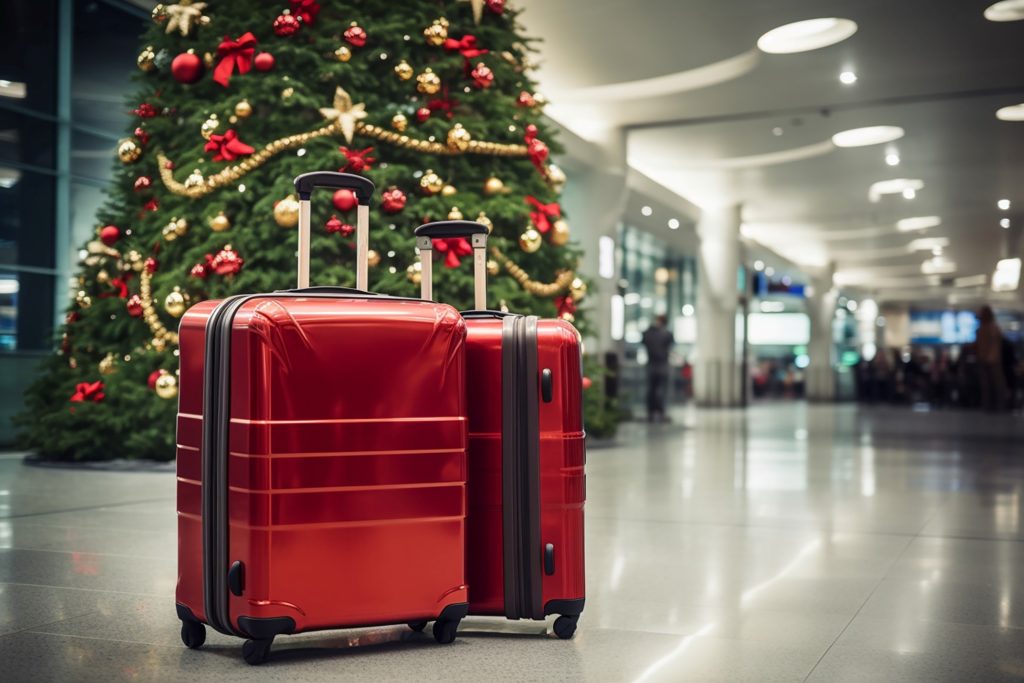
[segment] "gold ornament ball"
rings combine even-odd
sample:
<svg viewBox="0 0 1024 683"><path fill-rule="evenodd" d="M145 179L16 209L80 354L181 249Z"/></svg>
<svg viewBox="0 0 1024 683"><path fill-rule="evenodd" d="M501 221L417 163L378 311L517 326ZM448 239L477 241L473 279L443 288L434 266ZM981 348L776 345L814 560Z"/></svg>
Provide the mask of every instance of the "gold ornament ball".
<svg viewBox="0 0 1024 683"><path fill-rule="evenodd" d="M334 51L334 55L336 59L340 62L347 62L351 59L352 53L351 49L345 45L339 47Z"/></svg>
<svg viewBox="0 0 1024 683"><path fill-rule="evenodd" d="M449 130L446 141L448 148L454 150L462 152L468 149L471 139L471 134L461 124L456 123L453 128Z"/></svg>
<svg viewBox="0 0 1024 683"><path fill-rule="evenodd" d="M96 276L96 281L101 284L107 284L110 280L110 276L108 272L104 270L100 270Z"/></svg>
<svg viewBox="0 0 1024 683"><path fill-rule="evenodd" d="M399 132L402 132L406 130L408 125L408 119L404 114L398 113L391 118L391 125L393 129Z"/></svg>
<svg viewBox="0 0 1024 683"><path fill-rule="evenodd" d="M434 195L442 191L445 183L443 179L433 171L429 169L424 172L420 179L420 188L428 195Z"/></svg>
<svg viewBox="0 0 1024 683"><path fill-rule="evenodd" d="M137 65L140 70L144 72L151 72L155 67L155 59L156 55L152 46L146 46L140 53L137 58Z"/></svg>
<svg viewBox="0 0 1024 683"><path fill-rule="evenodd" d="M548 101L545 95L539 92L533 93L533 98L534 102L537 107L544 107Z"/></svg>
<svg viewBox="0 0 1024 683"><path fill-rule="evenodd" d="M210 219L209 224L211 229L215 232L222 232L228 230L231 226L231 221L223 212L219 212L218 215Z"/></svg>
<svg viewBox="0 0 1024 683"><path fill-rule="evenodd" d="M403 81L407 81L413 77L414 71L411 65L403 59L394 67L394 72L399 79Z"/></svg>
<svg viewBox="0 0 1024 683"><path fill-rule="evenodd" d="M157 395L162 399L169 400L178 396L178 383L176 377L169 372L163 371L155 381L154 390Z"/></svg>
<svg viewBox="0 0 1024 683"><path fill-rule="evenodd" d="M487 228L489 235L493 230L493 223L485 213L481 211L477 216L476 221Z"/></svg>
<svg viewBox="0 0 1024 683"><path fill-rule="evenodd" d="M165 312L176 318L180 317L186 311L187 305L185 297L178 287L175 287L173 291L166 296L164 303Z"/></svg>
<svg viewBox="0 0 1024 683"><path fill-rule="evenodd" d="M187 220L185 219L172 218L170 222L164 226L161 232L164 239L170 242L187 233L189 228Z"/></svg>
<svg viewBox="0 0 1024 683"><path fill-rule="evenodd" d="M492 259L487 261L486 267L488 275L493 277L498 275L500 271L500 267L497 261Z"/></svg>
<svg viewBox="0 0 1024 683"><path fill-rule="evenodd" d="M194 169L193 171L186 179L183 183L186 189L201 187L205 184L205 179L199 169Z"/></svg>
<svg viewBox="0 0 1024 683"><path fill-rule="evenodd" d="M220 123L216 115L217 114L212 114L201 126L200 132L202 137L208 141L217 129Z"/></svg>
<svg viewBox="0 0 1024 683"><path fill-rule="evenodd" d="M166 8L164 4L160 3L155 6L152 11L151 16L154 22L161 23L166 20Z"/></svg>
<svg viewBox="0 0 1024 683"><path fill-rule="evenodd" d="M533 228L529 228L521 234L519 241L520 248L526 253L531 254L539 250L542 245L542 237L540 233Z"/></svg>
<svg viewBox="0 0 1024 683"><path fill-rule="evenodd" d="M418 261L407 267L407 278L415 284L420 284L422 277L422 263Z"/></svg>
<svg viewBox="0 0 1024 683"><path fill-rule="evenodd" d="M493 196L503 192L504 190L504 184L502 180L494 175L485 180L483 191L488 196Z"/></svg>
<svg viewBox="0 0 1024 683"><path fill-rule="evenodd" d="M213 68L215 63L213 54L209 52L205 52L203 55L203 60L204 66L208 69Z"/></svg>
<svg viewBox="0 0 1024 683"><path fill-rule="evenodd" d="M441 195L447 197L457 194L457 188L451 184L447 184L442 188Z"/></svg>
<svg viewBox="0 0 1024 683"><path fill-rule="evenodd" d="M558 219L553 223L550 240L552 244L559 246L563 246L568 243L570 235L570 231L568 223L563 219Z"/></svg>
<svg viewBox="0 0 1024 683"><path fill-rule="evenodd" d="M295 228L298 222L299 204L294 195L290 194L279 202L274 207L273 212L274 220L280 227L287 228Z"/></svg>
<svg viewBox="0 0 1024 683"><path fill-rule="evenodd" d="M234 114L240 118L248 118L252 113L252 105L246 100L242 100L236 104L234 108Z"/></svg>
<svg viewBox="0 0 1024 683"><path fill-rule="evenodd" d="M574 301L581 301L586 295L587 291L587 284L582 279L577 277L572 280L569 287L569 291Z"/></svg>
<svg viewBox="0 0 1024 683"><path fill-rule="evenodd" d="M288 99L292 97L294 93L294 87L288 87L281 91L283 92L281 94L282 99Z"/></svg>
<svg viewBox="0 0 1024 683"><path fill-rule="evenodd" d="M417 91L424 94L434 95L441 90L441 79L429 67L423 72L416 77L417 83Z"/></svg>
<svg viewBox="0 0 1024 683"><path fill-rule="evenodd" d="M556 192L561 193L567 180L567 178L563 170L555 164L548 165L547 180Z"/></svg>
<svg viewBox="0 0 1024 683"><path fill-rule="evenodd" d="M135 139L125 138L119 141L117 151L118 156L121 162L126 164L133 163L138 160L142 153L142 149Z"/></svg>
<svg viewBox="0 0 1024 683"><path fill-rule="evenodd" d="M115 357L112 353L108 353L98 364L98 369L101 375L110 375L117 371L117 362Z"/></svg>
<svg viewBox="0 0 1024 683"><path fill-rule="evenodd" d="M369 267L375 267L379 265L381 260L381 256L376 250L370 249L367 253L367 259Z"/></svg>
<svg viewBox="0 0 1024 683"><path fill-rule="evenodd" d="M463 215L458 207L452 207L447 216L447 220L463 220L464 216Z"/></svg>
<svg viewBox="0 0 1024 683"><path fill-rule="evenodd" d="M427 44L437 47L442 45L448 36L448 30L449 22L443 17L433 20L432 24L424 29L423 34L426 40Z"/></svg>

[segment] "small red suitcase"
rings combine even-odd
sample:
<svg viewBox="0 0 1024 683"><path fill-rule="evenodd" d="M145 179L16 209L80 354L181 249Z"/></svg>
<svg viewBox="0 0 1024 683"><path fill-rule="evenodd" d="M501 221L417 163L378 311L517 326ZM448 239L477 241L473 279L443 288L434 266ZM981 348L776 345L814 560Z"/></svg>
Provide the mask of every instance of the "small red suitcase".
<svg viewBox="0 0 1024 683"><path fill-rule="evenodd" d="M407 622L419 628L436 619L433 632L438 642L451 642L467 609L464 551L465 538L467 425L464 382L465 322L451 306L367 293L368 203L374 185L362 177L336 173L311 173L295 178L300 201L298 289L202 302L185 313L180 326L180 398L177 431L179 570L176 599L184 644L197 649L205 639L204 623L224 633L247 638L242 655L253 665L266 659L274 636L312 630ZM310 195L314 187L350 188L358 195L357 288L308 287Z"/></svg>
<svg viewBox="0 0 1024 683"><path fill-rule="evenodd" d="M558 614L553 630L561 638L572 638L584 606L584 552L585 444L582 417L582 362L580 334L567 322L486 310L485 280L487 229L470 221L446 221L423 225L415 231L422 261L421 298L431 300L432 239L451 237L471 238L474 251L475 310L462 313L468 328L466 347L469 415L467 569L470 614L542 620L546 615Z"/></svg>

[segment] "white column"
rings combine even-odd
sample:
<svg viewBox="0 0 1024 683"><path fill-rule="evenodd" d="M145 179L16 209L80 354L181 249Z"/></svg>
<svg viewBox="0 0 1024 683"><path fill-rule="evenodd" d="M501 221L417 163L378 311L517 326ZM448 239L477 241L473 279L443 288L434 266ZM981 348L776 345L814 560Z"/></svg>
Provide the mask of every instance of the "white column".
<svg viewBox="0 0 1024 683"><path fill-rule="evenodd" d="M805 392L807 399L813 401L834 401L836 394L836 379L833 355L832 325L835 313L837 292L833 286L834 262L820 269L809 273L810 277L811 294L807 298L807 311L810 321L810 342L808 346L808 353L810 360L806 373Z"/></svg>
<svg viewBox="0 0 1024 683"><path fill-rule="evenodd" d="M697 233L700 243L698 252L697 323L697 351L694 372L694 391L697 404L707 406L737 406L742 402L742 375L741 340L736 336L737 316L739 312L738 270L740 263L740 205L736 204L723 207L704 210L697 225Z"/></svg>

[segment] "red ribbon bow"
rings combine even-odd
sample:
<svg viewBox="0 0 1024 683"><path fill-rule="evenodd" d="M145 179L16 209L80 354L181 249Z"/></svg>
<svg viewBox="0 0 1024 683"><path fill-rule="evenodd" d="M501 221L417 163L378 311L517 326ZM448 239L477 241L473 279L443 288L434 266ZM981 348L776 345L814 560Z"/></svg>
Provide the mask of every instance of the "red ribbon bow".
<svg viewBox="0 0 1024 683"><path fill-rule="evenodd" d="M552 221L561 218L561 212L560 205L556 202L544 204L532 196L528 195L525 198L526 203L534 207L535 211L531 211L531 219L537 230L543 234L548 232L552 226Z"/></svg>
<svg viewBox="0 0 1024 683"><path fill-rule="evenodd" d="M446 51L453 52L457 51L464 57L464 69L467 74L471 70L471 65L470 60L474 59L488 53L487 49L478 48L476 44L476 37L470 34L468 34L458 40L451 38L444 39L443 47Z"/></svg>
<svg viewBox="0 0 1024 683"><path fill-rule="evenodd" d="M106 292L99 295L100 298L108 298L116 295L119 298L124 299L128 298L128 290L127 281L130 276L116 277L109 281L110 286L118 291L115 292Z"/></svg>
<svg viewBox="0 0 1024 683"><path fill-rule="evenodd" d="M74 392L69 400L72 402L83 402L87 401L96 402L100 402L105 398L105 394L103 393L104 385L102 381L97 381L91 383L85 382L77 384Z"/></svg>
<svg viewBox="0 0 1024 683"><path fill-rule="evenodd" d="M472 247L466 239L462 237L452 238L436 239L432 240L433 246L436 251L446 254L445 261L446 268L457 268L461 263L461 256L467 256L473 253Z"/></svg>
<svg viewBox="0 0 1024 683"><path fill-rule="evenodd" d="M253 62L253 57L257 40L251 32L247 32L235 40L231 40L227 35L218 47L217 53L221 60L214 69L213 80L223 86L227 88L231 76L237 68L239 74L244 74L251 70Z"/></svg>
<svg viewBox="0 0 1024 683"><path fill-rule="evenodd" d="M244 260L233 250L224 247L216 256L207 255L207 261L210 270L218 275L224 276L233 275L239 272L244 264Z"/></svg>
<svg viewBox="0 0 1024 683"><path fill-rule="evenodd" d="M236 131L229 129L222 135L216 134L212 135L204 147L204 151L211 152L215 152L214 161L232 161L242 155L248 155L254 153L254 148L240 141Z"/></svg>
<svg viewBox="0 0 1024 683"><path fill-rule="evenodd" d="M544 164L549 154L548 146L542 141L537 139L538 131L537 127L533 124L529 124L526 129L526 133L524 139L527 147L530 160L540 173L546 177L547 173Z"/></svg>
<svg viewBox="0 0 1024 683"><path fill-rule="evenodd" d="M290 0L290 6L291 14L297 17L306 25L313 25L321 7L315 0Z"/></svg>
<svg viewBox="0 0 1024 683"><path fill-rule="evenodd" d="M441 98L428 101L426 106L431 112L438 111L443 111L448 119L454 118L453 108L458 102L448 96L448 86L444 85Z"/></svg>
<svg viewBox="0 0 1024 683"><path fill-rule="evenodd" d="M371 146L361 150L350 149L343 146L338 149L344 154L347 164L339 171L344 172L360 173L371 169L376 158L368 155L375 149Z"/></svg>

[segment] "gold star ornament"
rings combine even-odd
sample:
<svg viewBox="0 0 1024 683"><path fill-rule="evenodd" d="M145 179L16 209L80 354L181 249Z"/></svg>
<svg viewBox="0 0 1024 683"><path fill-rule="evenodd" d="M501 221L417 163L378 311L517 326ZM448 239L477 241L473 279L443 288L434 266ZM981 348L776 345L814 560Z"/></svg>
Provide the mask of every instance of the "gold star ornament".
<svg viewBox="0 0 1024 683"><path fill-rule="evenodd" d="M196 23L208 23L208 19L201 14L208 4L204 2L194 2L190 0L182 0L179 4L163 6L163 14L167 17L166 34L178 30L182 36L188 36Z"/></svg>
<svg viewBox="0 0 1024 683"><path fill-rule="evenodd" d="M320 108L320 112L327 121L337 125L341 130L347 143L351 143L357 121L363 119L367 116L364 103L353 104L351 96L339 85L335 92L333 106L329 108Z"/></svg>

